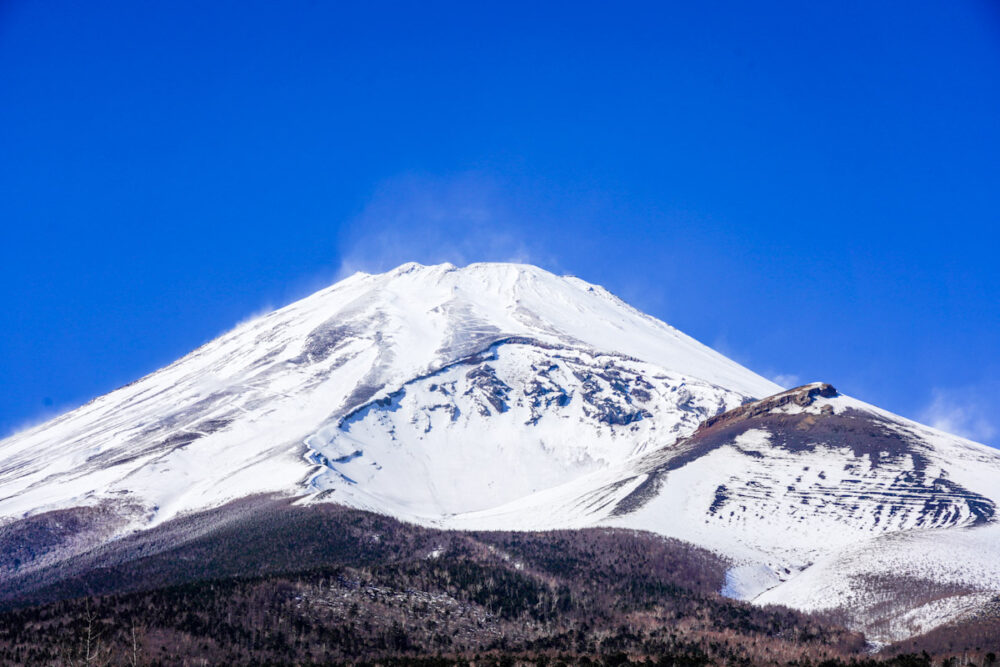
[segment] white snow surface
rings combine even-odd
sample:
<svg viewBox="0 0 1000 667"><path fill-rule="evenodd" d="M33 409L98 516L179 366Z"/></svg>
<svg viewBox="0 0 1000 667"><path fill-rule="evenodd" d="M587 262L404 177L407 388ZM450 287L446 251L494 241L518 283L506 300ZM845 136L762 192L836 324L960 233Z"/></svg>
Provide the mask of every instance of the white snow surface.
<svg viewBox="0 0 1000 667"><path fill-rule="evenodd" d="M124 530L144 530L176 516L258 493L280 493L309 502L332 501L428 525L465 529L544 529L610 525L649 530L709 548L731 561L724 594L811 610L855 606L854 623L889 641L955 618L1000 584L1000 528L976 524L972 505L942 489L951 483L990 502L1000 502L1000 453L841 396L776 409L783 414L857 411L883 420L886 428L919 443L920 457L884 464L834 441L799 451L783 448L766 429L748 429L719 447L668 472L651 499L628 512L615 511L619 503L651 477L650 461L674 451L704 419L783 389L596 286L526 265L485 263L466 266L408 264L381 275L356 274L294 304L242 324L174 363L54 420L0 441L0 523L49 510L111 502L139 509ZM868 576L901 574L942 587L941 591L894 610L865 597ZM932 519L922 518L923 496L898 486L919 473L917 493L932 492L948 507ZM884 500L896 494L895 509L883 512Z"/></svg>
<svg viewBox="0 0 1000 667"><path fill-rule="evenodd" d="M316 465L303 454L314 445L329 457L346 443L325 441L332 425L351 410L392 393L419 376L438 371L505 338L519 335L558 348L565 354L609 355L648 374L670 375L658 385L672 385L705 404L710 413L780 388L660 321L635 310L600 287L525 265L484 263L465 267L406 265L380 275L358 273L289 306L247 322L162 369L49 422L0 441L0 518L127 497L148 508L153 522L258 492L303 493L328 484L315 479ZM532 447L545 449L552 460L521 460L523 473L534 478L519 480L519 489L531 491L624 457L640 446L606 432L568 446L551 416L534 431ZM504 431L492 432L497 449L491 455L467 446L459 452L461 436L438 436L427 444L427 457L410 451L404 469L430 458L428 473L464 476L470 489L479 487L471 478L484 477L484 489L529 452L519 439L525 430L511 415ZM419 500L404 513L409 517L479 508L492 499L445 490L437 502ZM518 358L503 351L502 370L517 375ZM411 488L444 480L413 479L416 470L406 470ZM579 401L570 400L565 416L580 412ZM498 491L495 500L508 500L512 492ZM689 432L698 424L679 418ZM502 443L515 441L519 445L509 450Z"/></svg>

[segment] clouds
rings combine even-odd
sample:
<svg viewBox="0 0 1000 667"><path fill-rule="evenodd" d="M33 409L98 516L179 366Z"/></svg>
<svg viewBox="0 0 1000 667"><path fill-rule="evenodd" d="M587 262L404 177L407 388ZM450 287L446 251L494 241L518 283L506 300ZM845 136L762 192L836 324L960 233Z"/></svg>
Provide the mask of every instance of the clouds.
<svg viewBox="0 0 1000 667"><path fill-rule="evenodd" d="M998 433L996 422L996 411L985 401L983 388L969 388L955 389L933 389L932 400L920 414L917 419L935 428L976 441L988 444L995 444L994 439Z"/></svg>
<svg viewBox="0 0 1000 667"><path fill-rule="evenodd" d="M802 385L801 378L795 374L785 374L779 373L770 377L770 379L777 384L786 388L793 388Z"/></svg>
<svg viewBox="0 0 1000 667"><path fill-rule="evenodd" d="M516 206L515 197L505 194L493 181L473 173L443 178L411 175L395 179L382 185L365 208L347 227L342 244L341 277L357 271L382 272L409 261L431 264L449 262L459 265L480 261L502 261L537 264L557 271L559 263L553 253L545 250L545 239L538 233L539 221Z"/></svg>

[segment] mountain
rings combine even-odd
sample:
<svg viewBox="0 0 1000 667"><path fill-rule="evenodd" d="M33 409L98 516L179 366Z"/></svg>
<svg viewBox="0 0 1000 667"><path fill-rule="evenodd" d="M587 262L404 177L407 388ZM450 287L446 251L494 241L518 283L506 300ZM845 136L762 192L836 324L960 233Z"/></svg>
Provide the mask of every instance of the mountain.
<svg viewBox="0 0 1000 667"><path fill-rule="evenodd" d="M304 511L332 503L438 529L515 531L607 527L648 531L708 549L728 564L720 588L729 597L827 614L882 645L983 614L1000 591L1000 452L889 414L818 383L786 391L663 323L638 311L596 285L520 264L474 264L463 268L407 264L382 275L356 274L299 302L246 322L169 366L65 415L0 442L0 597L12 600L108 563L86 559L102 548L121 563L155 552L164 539L193 539L213 531L213 518L179 534L174 526L246 500L277 495Z"/></svg>

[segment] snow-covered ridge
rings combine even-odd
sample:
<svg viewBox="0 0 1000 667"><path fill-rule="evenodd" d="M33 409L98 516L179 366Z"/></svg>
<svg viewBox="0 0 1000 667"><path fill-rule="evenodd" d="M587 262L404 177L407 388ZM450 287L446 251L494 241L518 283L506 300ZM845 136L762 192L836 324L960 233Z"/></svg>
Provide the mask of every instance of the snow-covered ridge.
<svg viewBox="0 0 1000 667"><path fill-rule="evenodd" d="M505 339L436 372L418 377L383 398L373 399L324 427L307 440L309 460L322 466L309 483L315 489L337 492L337 499L367 507L394 507L398 516L433 522L439 517L488 509L573 480L585 474L619 466L649 450L661 448L692 432L704 418L743 403L749 398L624 356L545 344L521 337ZM412 478L418 469L434 484L412 484ZM496 474L499 461L504 474Z"/></svg>

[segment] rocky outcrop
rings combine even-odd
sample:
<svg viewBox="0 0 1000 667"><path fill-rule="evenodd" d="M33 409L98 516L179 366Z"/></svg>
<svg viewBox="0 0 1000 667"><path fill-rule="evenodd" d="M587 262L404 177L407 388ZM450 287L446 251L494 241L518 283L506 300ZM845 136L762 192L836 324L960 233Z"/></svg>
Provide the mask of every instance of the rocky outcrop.
<svg viewBox="0 0 1000 667"><path fill-rule="evenodd" d="M807 407L813 404L817 397L831 398L837 396L838 392L832 385L825 383L811 383L741 406L705 420L699 427L699 431L706 430L716 426L727 425L741 421L754 418L790 404Z"/></svg>

